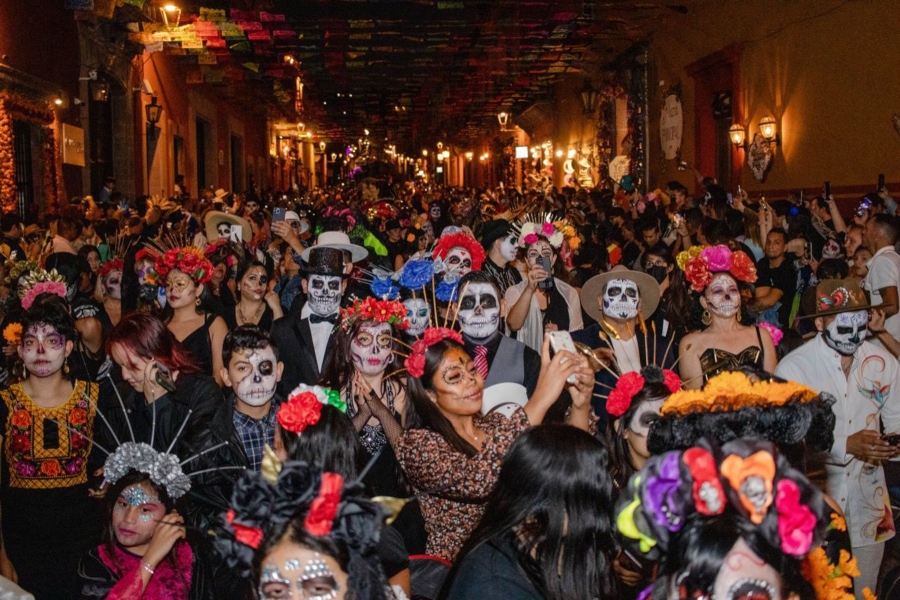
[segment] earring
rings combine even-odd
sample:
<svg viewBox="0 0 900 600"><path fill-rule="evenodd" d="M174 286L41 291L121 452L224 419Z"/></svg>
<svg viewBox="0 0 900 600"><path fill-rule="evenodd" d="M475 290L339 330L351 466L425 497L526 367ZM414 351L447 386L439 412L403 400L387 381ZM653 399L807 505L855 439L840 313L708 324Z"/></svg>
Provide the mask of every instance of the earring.
<svg viewBox="0 0 900 600"><path fill-rule="evenodd" d="M701 319L702 324L706 326L710 325L711 321L711 315L709 311L705 309L704 310L702 314Z"/></svg>
<svg viewBox="0 0 900 600"><path fill-rule="evenodd" d="M67 358L64 363L63 370L64 375L68 375L70 371L70 367L69 366Z"/></svg>
<svg viewBox="0 0 900 600"><path fill-rule="evenodd" d="M20 381L24 381L27 378L28 374L26 367L23 361L19 365L20 377L19 375Z"/></svg>
<svg viewBox="0 0 900 600"><path fill-rule="evenodd" d="M195 301L196 306L198 306L198 308L201 304L201 299L198 297Z"/></svg>

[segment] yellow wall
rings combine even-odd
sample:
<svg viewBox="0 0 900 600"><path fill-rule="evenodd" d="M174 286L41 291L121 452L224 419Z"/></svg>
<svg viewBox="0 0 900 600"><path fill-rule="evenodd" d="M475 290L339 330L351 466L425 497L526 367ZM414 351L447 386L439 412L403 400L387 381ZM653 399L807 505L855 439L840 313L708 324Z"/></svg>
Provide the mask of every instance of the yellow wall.
<svg viewBox="0 0 900 600"><path fill-rule="evenodd" d="M742 123L748 130L748 138L757 131L760 119L770 113L777 120L782 143L764 184L757 183L747 167L742 169L741 183L749 192L795 188L820 189L824 180L830 180L833 187L864 186L874 189L878 172L885 173L888 183L894 182L894 193L900 193L900 139L891 122L892 113L900 113L900 82L895 65L900 64L900 5L894 0L687 0L688 15L669 14L652 35L650 50L651 71L649 95L650 184L676 179L693 188L690 172L678 172L674 162L663 159L659 139L659 118L663 92L672 84L681 83L685 118L682 156L692 162L695 155L693 81L683 67L732 43L742 44L743 53L740 64Z"/></svg>

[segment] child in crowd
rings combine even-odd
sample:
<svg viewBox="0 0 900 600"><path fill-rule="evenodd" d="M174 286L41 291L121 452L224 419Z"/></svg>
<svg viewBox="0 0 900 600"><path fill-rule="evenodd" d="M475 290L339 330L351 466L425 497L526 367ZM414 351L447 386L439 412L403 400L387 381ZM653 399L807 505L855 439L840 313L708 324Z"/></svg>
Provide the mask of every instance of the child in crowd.
<svg viewBox="0 0 900 600"><path fill-rule="evenodd" d="M263 457L263 449L265 445L273 446L276 423L276 416L280 398L276 396L276 387L281 378L284 366L278 359L278 350L269 333L255 326L240 326L227 334L223 344L223 368L221 374L222 382L233 392L233 407L232 420L251 469L258 471Z"/></svg>

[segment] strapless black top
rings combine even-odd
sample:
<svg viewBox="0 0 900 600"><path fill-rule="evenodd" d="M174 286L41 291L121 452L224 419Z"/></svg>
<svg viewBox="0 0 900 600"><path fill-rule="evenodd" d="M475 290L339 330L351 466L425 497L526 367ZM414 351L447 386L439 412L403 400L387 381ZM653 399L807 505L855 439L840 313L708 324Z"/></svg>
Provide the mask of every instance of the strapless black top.
<svg viewBox="0 0 900 600"><path fill-rule="evenodd" d="M736 354L723 350L712 348L706 349L700 356L700 362L705 382L710 378L723 372L735 370L743 366L762 369L764 364L764 355L763 344L758 326L756 330L759 345L748 347Z"/></svg>

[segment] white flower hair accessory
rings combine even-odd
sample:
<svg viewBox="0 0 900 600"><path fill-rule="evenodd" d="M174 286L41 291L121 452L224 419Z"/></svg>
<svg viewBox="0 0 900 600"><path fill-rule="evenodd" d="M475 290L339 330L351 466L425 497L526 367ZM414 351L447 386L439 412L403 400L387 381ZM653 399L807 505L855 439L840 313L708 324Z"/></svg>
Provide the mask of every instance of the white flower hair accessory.
<svg viewBox="0 0 900 600"><path fill-rule="evenodd" d="M182 465L177 456L156 450L147 443L139 442L124 442L113 452L108 457L104 466L104 483L114 484L132 470L147 474L155 484L163 486L172 499L179 498L188 492L191 486L189 477L183 472Z"/></svg>
<svg viewBox="0 0 900 600"><path fill-rule="evenodd" d="M518 245L523 248L535 243L543 238L554 248L559 248L565 240L568 234L574 235L574 230L565 219L556 219L552 213L541 215L527 215L517 228L518 234Z"/></svg>

